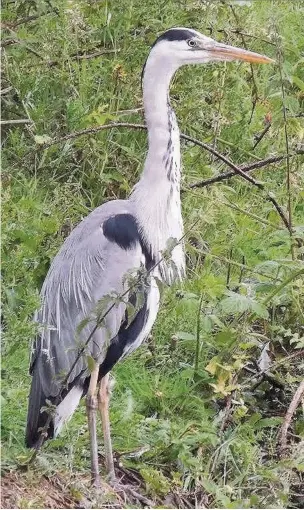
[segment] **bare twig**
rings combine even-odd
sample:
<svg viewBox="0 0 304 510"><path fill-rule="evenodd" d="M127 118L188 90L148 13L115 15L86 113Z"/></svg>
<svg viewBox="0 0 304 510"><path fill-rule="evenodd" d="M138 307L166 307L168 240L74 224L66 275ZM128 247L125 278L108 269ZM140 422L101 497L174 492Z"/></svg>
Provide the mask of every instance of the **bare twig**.
<svg viewBox="0 0 304 510"><path fill-rule="evenodd" d="M7 39L3 39L0 43L0 47L3 48L7 46L12 45L17 43L16 39L12 38L5 38Z"/></svg>
<svg viewBox="0 0 304 510"><path fill-rule="evenodd" d="M216 123L214 131L214 135L213 148L216 149L218 135L220 134L220 130L221 110L222 102L224 95L224 88L227 70L227 69L226 62L223 68L222 77L220 86L220 90L218 104L217 112Z"/></svg>
<svg viewBox="0 0 304 510"><path fill-rule="evenodd" d="M62 137L56 138L40 146L40 148L45 149L51 146L71 140L79 137L97 133L104 130L116 128L122 128L126 127L134 129L144 130L147 129L145 125L141 124L132 123L124 122L120 122L112 123L85 129L71 133Z"/></svg>
<svg viewBox="0 0 304 510"><path fill-rule="evenodd" d="M252 170L258 169L275 163L280 162L285 159L288 155L284 154L285 155L270 157L263 160L240 166L240 167L244 172L248 172ZM236 174L233 172L227 172L204 180L198 181L188 185L188 188L205 187L211 184L225 180L231 178ZM289 157L293 157L299 155L304 155L304 149L298 149L293 153L289 154Z"/></svg>
<svg viewBox="0 0 304 510"><path fill-rule="evenodd" d="M0 90L0 95L3 96L7 94L13 90L13 87L12 86L8 86L8 87L1 89Z"/></svg>
<svg viewBox="0 0 304 510"><path fill-rule="evenodd" d="M1 120L0 123L1 126L6 125L10 125L27 124L33 124L33 121L29 119L12 119L8 120Z"/></svg>
<svg viewBox="0 0 304 510"><path fill-rule="evenodd" d="M252 150L254 150L264 137L267 133L271 126L271 124L272 123L268 122L265 127L261 133L255 136L255 142L252 148Z"/></svg>
<svg viewBox="0 0 304 510"><path fill-rule="evenodd" d="M116 128L123 128L125 127L134 129L145 130L147 129L146 125L142 124L133 123L125 122L112 122L112 123L85 129L69 134L59 138L56 138L40 146L43 149L45 149L56 144L61 143L83 136L97 133L103 130L111 129ZM220 159L224 162L230 167L234 169L238 168L224 156L212 147L209 145L185 134L181 133L181 138L191 142L210 152L219 159Z"/></svg>
<svg viewBox="0 0 304 510"><path fill-rule="evenodd" d="M66 58L67 59L59 60L45 60L42 62L50 67L57 66L55 65L63 64L71 60L76 60L76 61L94 58L107 54L117 53L120 52L120 48L116 48L118 49L105 49L98 51L97 51L90 53L83 53L73 54Z"/></svg>
<svg viewBox="0 0 304 510"><path fill-rule="evenodd" d="M258 90L257 83L255 77L253 65L251 62L250 65L252 84L253 88L252 89L252 108L250 117L249 121L249 125L251 123L256 105L259 97L258 96ZM238 25L239 28L240 22L239 18L238 16L233 6L233 5L230 4L229 6L233 15L237 25ZM242 42L243 45L246 50L248 49L247 46L243 33L241 31L237 31L238 35L240 35Z"/></svg>
<svg viewBox="0 0 304 510"><path fill-rule="evenodd" d="M226 288L229 289L230 280L231 272L231 265L229 262L227 270L226 284ZM229 259L232 260L233 256L233 250L231 247L229 254Z"/></svg>
<svg viewBox="0 0 304 510"><path fill-rule="evenodd" d="M34 21L40 18L41 17L46 15L55 13L56 15L59 12L57 8L56 8L51 11L44 12L39 14L31 15L20 19L13 22L5 22L5 24L8 28L12 28L13 29L16 27L29 22Z"/></svg>
<svg viewBox="0 0 304 510"><path fill-rule="evenodd" d="M113 114L113 115L117 115L121 116L135 114L140 113L144 111L144 107L137 107L137 108L121 110L114 111Z"/></svg>
<svg viewBox="0 0 304 510"><path fill-rule="evenodd" d="M215 30L220 33L233 33L239 35L243 35L241 36L246 37L250 38L264 42L273 46L276 44L271 41L260 37L253 34L249 34L245 32L244 32L237 28L238 29L226 29L228 30L220 29Z"/></svg>
<svg viewBox="0 0 304 510"><path fill-rule="evenodd" d="M225 429L228 421L230 417L232 404L232 399L234 395L234 392L233 392L227 396L225 408L224 416L220 426L220 433L224 432Z"/></svg>
<svg viewBox="0 0 304 510"><path fill-rule="evenodd" d="M304 379L298 387L294 395L286 413L283 423L280 430L279 439L279 445L281 454L283 454L287 447L287 433L293 416L297 408L299 403L303 397L304 393Z"/></svg>
<svg viewBox="0 0 304 510"><path fill-rule="evenodd" d="M289 229L291 228L288 221L282 208L278 203L276 199L273 194L268 192L265 188L264 184L256 180L252 177L248 175L239 167L233 163L227 158L221 154L220 159L233 169L235 173L243 177L247 181L259 189L264 192L267 198L273 205L277 211L282 220L284 224L291 234L293 234L293 231ZM185 139L191 141L196 144L204 148L206 144L203 143L186 135L180 135ZM214 153L216 152L212 147L208 146L209 152Z"/></svg>
<svg viewBox="0 0 304 510"><path fill-rule="evenodd" d="M199 363L200 345L200 341L201 321L201 312L202 304L204 296L204 294L202 291L199 301L197 313L196 335L196 346L195 350L194 367L194 374L195 376L198 372Z"/></svg>
<svg viewBox="0 0 304 510"><path fill-rule="evenodd" d="M11 33L12 37L11 39L6 39L1 42L1 47L6 47L4 46L15 44L19 44L24 48L30 53L31 53L40 59L43 59L43 56L38 52L30 46L27 43L27 42L22 39L20 39L17 35L11 28L7 27L6 27L9 32Z"/></svg>
<svg viewBox="0 0 304 510"><path fill-rule="evenodd" d="M279 46L278 33L276 38L277 46L277 57L278 65L281 87L282 101L283 113L284 127L284 131L286 150L287 155L286 160L287 182L288 206L287 204L288 214L289 230L291 238L291 254L293 261L295 258L294 241L292 233L293 233L292 222L292 213L291 190L291 171L290 167L289 144L287 122L287 118L285 102L285 92L283 80L282 65L282 48Z"/></svg>

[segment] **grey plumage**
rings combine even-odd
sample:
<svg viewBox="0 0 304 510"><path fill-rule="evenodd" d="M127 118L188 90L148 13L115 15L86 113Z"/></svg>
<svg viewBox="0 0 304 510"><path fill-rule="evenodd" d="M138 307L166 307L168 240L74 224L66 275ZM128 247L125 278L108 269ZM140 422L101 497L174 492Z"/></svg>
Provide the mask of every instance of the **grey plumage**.
<svg viewBox="0 0 304 510"><path fill-rule="evenodd" d="M27 434L27 444L31 446L37 441L37 434L33 434L33 422L38 424L40 407L44 405L47 398L50 402L61 391L62 381L69 372L78 356L79 349L86 341L95 326L95 322L89 322L77 333L77 326L93 312L99 300L113 292L120 294L125 290L124 277L131 270L138 269L147 261L139 241L135 240L134 244L127 249L122 248L115 242L108 241L103 232L103 225L107 219L119 214L134 215L134 204L130 201L117 200L98 207L79 224L65 241L53 261L41 291L41 307L34 319L41 325L40 333L33 346L31 365L33 377L28 418ZM120 301L105 317L103 327L98 328L85 350L85 355L80 356L67 380L67 387L72 386L76 380L78 387L83 387L85 381L90 375L87 364L87 355L91 355L100 365L104 359L109 341L115 338L125 318L126 305Z"/></svg>

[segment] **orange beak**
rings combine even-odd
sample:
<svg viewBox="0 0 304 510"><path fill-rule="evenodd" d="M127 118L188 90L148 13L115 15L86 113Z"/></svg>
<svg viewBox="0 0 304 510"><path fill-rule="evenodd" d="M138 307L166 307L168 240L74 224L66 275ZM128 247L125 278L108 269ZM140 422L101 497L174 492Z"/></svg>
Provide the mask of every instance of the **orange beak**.
<svg viewBox="0 0 304 510"><path fill-rule="evenodd" d="M243 49L219 43L216 42L214 45L210 45L208 48L204 48L216 59L223 60L239 60L254 63L274 63L274 60L266 56L253 52Z"/></svg>

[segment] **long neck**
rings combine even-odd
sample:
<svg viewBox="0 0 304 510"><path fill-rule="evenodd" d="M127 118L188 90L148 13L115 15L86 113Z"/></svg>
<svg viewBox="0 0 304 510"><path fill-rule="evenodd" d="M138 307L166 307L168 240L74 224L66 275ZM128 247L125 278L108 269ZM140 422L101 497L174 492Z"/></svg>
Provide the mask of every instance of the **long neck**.
<svg viewBox="0 0 304 510"><path fill-rule="evenodd" d="M145 178L147 174L151 174L151 179L160 180L167 178L170 180L170 166L173 158L179 178L180 168L180 150L179 131L175 115L170 105L169 96L169 88L171 79L176 69L165 62L150 55L146 65L143 82L143 96L146 122L148 129L148 143L149 145L148 154L145 162L143 176Z"/></svg>
<svg viewBox="0 0 304 510"><path fill-rule="evenodd" d="M162 251L166 249L170 238L180 239L183 233L183 227L181 214L180 191L180 148L179 131L175 115L170 105L169 96L169 87L171 79L176 70L169 62L158 56L154 56L152 50L146 64L143 81L143 92L145 115L148 132L148 152L141 178L133 190L131 197L136 206L136 214L144 236L151 249L154 256L158 258ZM179 268L179 272L183 273L184 260L181 245L173 250L172 259Z"/></svg>

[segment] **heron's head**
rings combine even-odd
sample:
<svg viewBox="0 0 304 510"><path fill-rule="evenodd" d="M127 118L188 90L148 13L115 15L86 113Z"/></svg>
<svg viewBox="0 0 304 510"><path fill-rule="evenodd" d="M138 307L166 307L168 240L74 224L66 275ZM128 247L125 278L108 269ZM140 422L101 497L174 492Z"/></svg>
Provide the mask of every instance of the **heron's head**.
<svg viewBox="0 0 304 510"><path fill-rule="evenodd" d="M160 58L169 63L176 69L185 64L195 64L206 63L216 61L225 61L240 60L255 63L269 63L275 61L263 55L232 46L220 43L194 30L181 27L172 28L163 33L155 42L150 53L150 57Z"/></svg>

